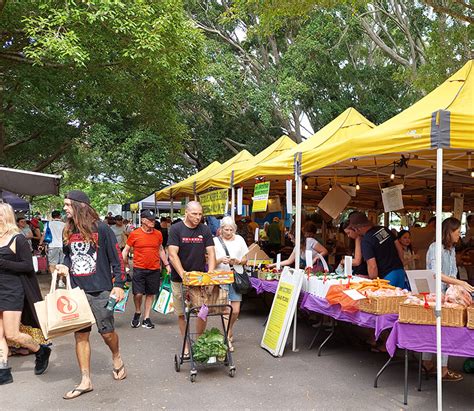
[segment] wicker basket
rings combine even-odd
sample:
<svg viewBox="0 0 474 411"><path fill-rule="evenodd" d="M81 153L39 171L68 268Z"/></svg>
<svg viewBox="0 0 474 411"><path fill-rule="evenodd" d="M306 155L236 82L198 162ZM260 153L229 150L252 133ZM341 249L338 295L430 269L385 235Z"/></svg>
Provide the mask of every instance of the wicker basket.
<svg viewBox="0 0 474 411"><path fill-rule="evenodd" d="M187 295L187 299L192 307L200 307L205 304L206 306L213 305L224 305L228 304L228 291L224 289L217 285L211 286L192 286L188 287ZM209 314L213 314L221 312L226 309L222 307L213 307L209 309Z"/></svg>
<svg viewBox="0 0 474 411"><path fill-rule="evenodd" d="M474 305L471 305L471 306L467 308L467 327L471 329L474 329Z"/></svg>
<svg viewBox="0 0 474 411"><path fill-rule="evenodd" d="M359 301L359 309L364 312L376 314L399 314L399 307L402 302L406 300L406 296L381 296L379 297L372 297Z"/></svg>
<svg viewBox="0 0 474 411"><path fill-rule="evenodd" d="M399 319L399 323L406 323L426 325L435 325L436 323L435 311L434 307L425 308L424 305L406 304L400 304ZM442 326L461 327L465 327L467 315L465 308L459 307L461 308L442 308L441 322Z"/></svg>

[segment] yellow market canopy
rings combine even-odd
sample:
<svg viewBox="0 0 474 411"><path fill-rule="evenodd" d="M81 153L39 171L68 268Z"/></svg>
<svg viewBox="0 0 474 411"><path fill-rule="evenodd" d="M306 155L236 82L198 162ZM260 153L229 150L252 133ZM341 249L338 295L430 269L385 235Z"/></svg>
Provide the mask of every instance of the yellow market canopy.
<svg viewBox="0 0 474 411"><path fill-rule="evenodd" d="M274 176L291 175L294 171L294 157L296 153L302 152L303 174L305 169L311 169L311 165L317 161L320 157L327 158L326 150L331 146L340 144L346 141L353 136L358 136L376 126L353 108L348 108L346 110L308 139L279 156L259 165L250 170L244 175L239 174L243 179L236 179L236 183L252 177L261 176L269 177Z"/></svg>
<svg viewBox="0 0 474 411"><path fill-rule="evenodd" d="M251 153L246 150L243 150L228 160L215 170L214 171L211 176L204 176L197 179L196 186L196 192L202 192L213 187L228 188L230 184L230 177L232 170L239 166L239 164L245 163L249 160L253 161L254 157ZM219 186L213 185L212 179L219 175L225 176L229 176L226 184ZM222 177L222 182L224 179Z"/></svg>
<svg viewBox="0 0 474 411"><path fill-rule="evenodd" d="M468 150L474 150L474 84L473 59L437 88L413 105L374 129L362 135L352 135L346 140L337 145L324 147L325 156L320 156L309 164L303 166L303 174L307 174L313 171L349 158L354 159L361 157L378 156L397 152L398 158L400 153L418 152L437 148L438 144L443 148ZM452 170L468 172L468 158L466 154L463 165L456 159L456 165L451 165ZM459 152L450 155L453 160L463 154ZM423 165L431 164L432 158L427 158ZM417 156L418 160L423 161L423 153ZM449 171L450 165L445 164L445 168ZM363 164L363 160L359 159L357 164Z"/></svg>
<svg viewBox="0 0 474 411"><path fill-rule="evenodd" d="M471 176L474 165L474 84L473 60L471 60L461 69L433 91L409 108L377 127L360 135L352 135L345 141L335 146L320 147L326 152L310 164L305 165L303 156L303 174L307 176L316 176L319 184L325 181L327 191L329 177L333 183L354 184L357 178L362 187L360 196L368 196L362 192L364 187L380 192L380 188L398 184L405 185L404 195L411 199L418 199L417 204L433 205L434 191L436 176L436 149L439 145L444 148L443 176L444 196L448 201L443 202L449 207L452 203L451 192L463 193L465 208L474 205L474 181ZM395 179L390 178L392 173L396 175Z"/></svg>
<svg viewBox="0 0 474 411"><path fill-rule="evenodd" d="M292 139L287 136L282 136L268 147L257 154L252 158L246 161L234 163L233 167L228 167L214 176L212 178L204 187L216 187L225 188L229 187L231 179L232 171L234 171L234 181L242 181L253 177L253 170L258 169L259 165L263 163L279 156L283 153L288 151L297 146L297 145Z"/></svg>
<svg viewBox="0 0 474 411"><path fill-rule="evenodd" d="M186 195L194 195L194 184L198 178L203 177L209 177L222 165L218 162L214 161L205 168L197 173L191 176L180 182L156 192L156 200L175 198L182 197Z"/></svg>

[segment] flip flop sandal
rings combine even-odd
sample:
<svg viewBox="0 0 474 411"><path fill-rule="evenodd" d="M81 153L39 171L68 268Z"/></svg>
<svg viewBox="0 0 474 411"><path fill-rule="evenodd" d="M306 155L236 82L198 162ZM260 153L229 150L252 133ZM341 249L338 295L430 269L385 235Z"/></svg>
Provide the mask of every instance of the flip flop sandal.
<svg viewBox="0 0 474 411"><path fill-rule="evenodd" d="M76 398L82 395L93 391L93 388L89 388L85 389L74 388L74 389L66 393L63 397L63 399L68 400ZM72 395L68 396L69 392Z"/></svg>
<svg viewBox="0 0 474 411"><path fill-rule="evenodd" d="M125 379L127 375L125 369L124 363L122 363L122 366L117 369L113 368L113 376L114 380L123 380ZM123 370L123 373L121 377L120 378L120 374Z"/></svg>
<svg viewBox="0 0 474 411"><path fill-rule="evenodd" d="M463 380L463 378L464 378L462 374L449 370L448 370L446 375L442 377L442 381L449 382L455 382Z"/></svg>

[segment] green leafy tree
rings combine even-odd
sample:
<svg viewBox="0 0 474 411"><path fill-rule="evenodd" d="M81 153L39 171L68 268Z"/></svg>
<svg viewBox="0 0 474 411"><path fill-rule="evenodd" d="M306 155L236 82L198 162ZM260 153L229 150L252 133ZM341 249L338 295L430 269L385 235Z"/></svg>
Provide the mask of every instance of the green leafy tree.
<svg viewBox="0 0 474 411"><path fill-rule="evenodd" d="M190 136L178 108L180 100L192 89L203 68L202 37L185 14L180 2L175 0L153 1L149 0L121 1L53 1L0 1L0 16L2 24L0 58L0 161L6 165L42 171L72 171L75 176L99 176L103 179L121 180L137 193L148 192L181 175L186 164L180 153L183 142Z"/></svg>

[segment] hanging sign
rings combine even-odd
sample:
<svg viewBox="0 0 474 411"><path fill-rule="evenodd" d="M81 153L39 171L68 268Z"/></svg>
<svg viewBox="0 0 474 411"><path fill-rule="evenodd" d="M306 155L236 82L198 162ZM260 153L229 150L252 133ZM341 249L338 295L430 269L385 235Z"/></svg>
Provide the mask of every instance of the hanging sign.
<svg viewBox="0 0 474 411"><path fill-rule="evenodd" d="M221 190L217 190L202 194L199 197L200 202L203 209L203 215L224 215L226 211L226 208L228 200L228 189L223 189Z"/></svg>
<svg viewBox="0 0 474 411"><path fill-rule="evenodd" d="M242 215L243 213L243 187L239 187L237 191L237 213L238 215Z"/></svg>
<svg viewBox="0 0 474 411"><path fill-rule="evenodd" d="M255 184L254 191L252 208L252 212L265 212L267 209L269 195L270 189L270 182L265 182L261 183Z"/></svg>
<svg viewBox="0 0 474 411"><path fill-rule="evenodd" d="M185 213L186 204L189 202L189 197L185 197L187 198L182 199L180 203L180 211L181 215L184 215Z"/></svg>
<svg viewBox="0 0 474 411"><path fill-rule="evenodd" d="M385 212L389 212L404 209L402 194L403 185L397 185L392 187L382 188L382 199Z"/></svg>
<svg viewBox="0 0 474 411"><path fill-rule="evenodd" d="M275 357L282 357L289 332L296 308L302 285L304 274L304 270L296 270L288 267L284 267L272 305L261 343L261 347L267 350Z"/></svg>
<svg viewBox="0 0 474 411"><path fill-rule="evenodd" d="M293 209L292 194L292 180L286 180L286 212L288 213L292 213Z"/></svg>
<svg viewBox="0 0 474 411"><path fill-rule="evenodd" d="M454 199L453 216L459 220L461 220L462 215L464 207L464 195L461 193L456 193L452 192L451 195Z"/></svg>
<svg viewBox="0 0 474 411"><path fill-rule="evenodd" d="M309 267L313 268L313 261L312 250L305 250L305 256L306 264L306 268Z"/></svg>

